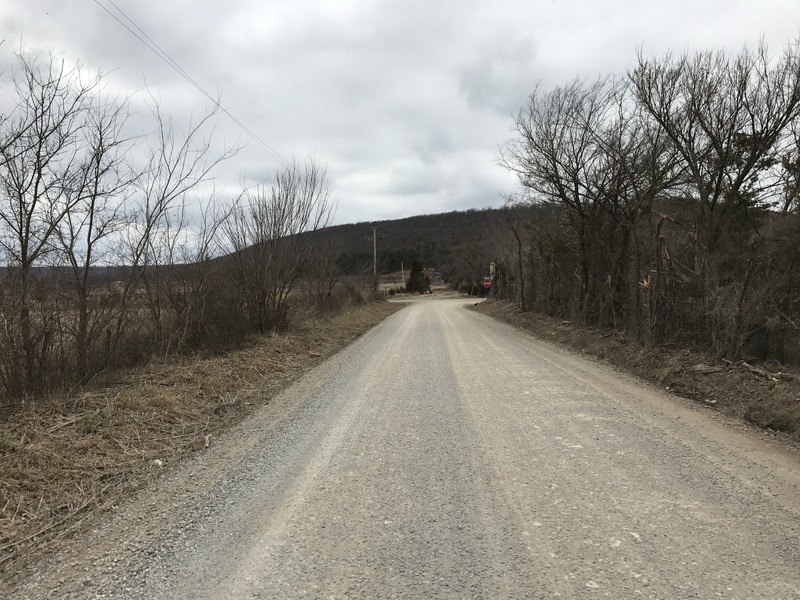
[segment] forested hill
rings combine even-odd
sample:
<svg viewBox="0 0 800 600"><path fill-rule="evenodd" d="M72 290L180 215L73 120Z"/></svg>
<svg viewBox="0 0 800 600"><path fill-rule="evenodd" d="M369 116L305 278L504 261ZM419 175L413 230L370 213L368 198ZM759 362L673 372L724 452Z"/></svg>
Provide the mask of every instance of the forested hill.
<svg viewBox="0 0 800 600"><path fill-rule="evenodd" d="M382 273L399 271L402 263L407 270L413 261L421 261L425 267L440 271L447 280L476 278L488 271L488 264L494 258L495 242L492 232L496 220L502 209L471 210L410 217L403 219L340 225L326 228L315 233L316 243L338 256L340 269L347 275L372 272L373 252L373 226L377 233L378 271Z"/></svg>

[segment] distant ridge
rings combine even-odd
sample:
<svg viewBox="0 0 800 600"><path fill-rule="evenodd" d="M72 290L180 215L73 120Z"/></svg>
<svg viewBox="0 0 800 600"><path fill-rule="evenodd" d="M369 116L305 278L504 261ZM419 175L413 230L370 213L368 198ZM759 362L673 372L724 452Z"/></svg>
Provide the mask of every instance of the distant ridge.
<svg viewBox="0 0 800 600"><path fill-rule="evenodd" d="M338 256L342 270L349 275L371 270L373 261L372 228L377 228L378 270L382 273L399 271L401 261L408 270L412 261L421 261L425 267L441 272L445 278L466 278L479 277L488 267L495 254L495 232L497 219L506 210L486 208L416 216L393 220L374 221L328 227L315 233L316 243L329 248Z"/></svg>
<svg viewBox="0 0 800 600"><path fill-rule="evenodd" d="M372 237L373 227L377 228L378 273L391 273L399 271L402 265L407 271L413 262L418 261L426 268L440 272L446 281L477 279L487 273L489 263L495 258L497 221L506 209L485 208L408 217L400 219L364 222L331 226L306 235L313 235L313 245L336 256L342 273L347 276L372 273L373 253ZM100 285L116 280L124 280L130 275L126 266L93 266L90 278ZM64 266L42 266L33 268L32 274L39 280L57 279L68 283L72 276L71 268ZM219 256L212 260L223 265L229 260L228 256ZM11 268L0 266L0 276ZM174 265L179 268L188 268L192 265Z"/></svg>

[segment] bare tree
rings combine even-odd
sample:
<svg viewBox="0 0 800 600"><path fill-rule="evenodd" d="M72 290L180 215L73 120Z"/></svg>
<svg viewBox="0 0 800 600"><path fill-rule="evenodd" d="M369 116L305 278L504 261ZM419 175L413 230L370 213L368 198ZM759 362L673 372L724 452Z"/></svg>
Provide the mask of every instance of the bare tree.
<svg viewBox="0 0 800 600"><path fill-rule="evenodd" d="M535 208L525 237L513 226L505 237L518 274L523 272L521 256L529 255L525 284L514 293L527 306L527 282L541 281L541 307L555 314L575 316L602 326L633 329L638 336L656 342L689 339L735 356L748 344L762 352L767 340L783 348L788 328L795 328L796 293L785 273L775 282L778 269L797 262L792 246L800 176L797 125L800 120L800 42L793 42L777 57L770 56L764 43L732 55L721 52L704 52L646 60L640 53L638 67L624 80L609 78L590 85L579 81L548 92L537 89L515 119L516 137L501 149L501 163L518 175L526 199Z"/></svg>
<svg viewBox="0 0 800 600"><path fill-rule="evenodd" d="M125 216L126 229L123 234L118 261L129 270L120 295L120 307L111 338L111 350L116 350L131 318L136 317L141 307L136 303L132 306L131 300L144 292L155 332L152 336L157 344L164 342L162 312L166 291L164 282L173 272L172 261L176 255L176 245L186 234L187 225L186 204L187 195L208 183L216 166L236 154L237 148L225 149L215 155L212 150L211 139L218 109L214 108L196 121L191 121L183 134L177 133L172 119L163 113L158 102L151 96L150 108L155 122L155 133L146 138L147 145L144 166L136 169L137 175Z"/></svg>
<svg viewBox="0 0 800 600"><path fill-rule="evenodd" d="M511 261L515 266L515 275L514 280L518 288L519 303L522 311L528 310L529 305L526 290L526 282L530 281L532 300L535 301L535 275L532 271L526 272L525 261L526 250L530 242L525 230L530 215L525 213L525 197L509 196L505 198L505 209L500 215L500 226L511 235L511 252L507 252L514 257Z"/></svg>
<svg viewBox="0 0 800 600"><path fill-rule="evenodd" d="M606 191L613 187L608 162L609 155L598 141L598 134L612 117L616 99L616 82L610 78L586 85L582 80L546 93L537 90L515 118L516 137L501 150L501 164L517 174L528 198L534 202L553 203L560 207L575 236L578 253L578 285L575 294L579 311L585 320L596 313L600 294L599 286L604 278L599 264L604 235Z"/></svg>
<svg viewBox="0 0 800 600"><path fill-rule="evenodd" d="M340 251L337 245L331 242L318 242L311 247L311 255L303 272L302 282L307 295L316 308L323 311L332 308L333 291L340 277L340 267L338 259Z"/></svg>
<svg viewBox="0 0 800 600"><path fill-rule="evenodd" d="M762 214L765 207L779 203L782 190L784 207L792 204L793 190L791 125L800 117L800 45L796 42L786 47L781 56L772 58L764 42L755 48L745 48L735 56L720 52L703 52L678 58L646 59L640 53L638 65L630 76L639 101L669 138L680 155L684 168L683 195L687 209L694 212L692 228L687 230L685 246L694 263L691 268L683 268L690 276L695 296L713 303L711 292L716 287L731 287L728 297L737 298L728 311L732 321L723 326L730 353L738 352L745 330L746 298L762 258L757 250L760 245ZM712 304L705 312L720 315L720 309ZM678 266L672 255L669 263Z"/></svg>
<svg viewBox="0 0 800 600"><path fill-rule="evenodd" d="M682 181L683 167L679 156L669 138L633 97L630 86L624 79L616 82L610 99L610 109L594 133L598 151L597 158L590 172L592 193L604 216L597 241L605 261L599 279L605 281L599 324L613 326L628 325L627 319L632 318L638 335L643 334L642 321L643 300L639 282L643 275L644 263L649 261L642 248L652 235L650 219L654 204L660 199L673 192Z"/></svg>
<svg viewBox="0 0 800 600"><path fill-rule="evenodd" d="M171 318L170 337L166 340L167 350L171 344L178 350L205 342L213 342L214 335L219 335L219 328L227 325L231 319L226 319L224 324L208 321L219 319L221 310L235 319L228 306L223 307L218 304L224 300L213 296L228 296L222 287L230 283L230 277L223 273L221 286L213 287L214 275L220 273L221 263L215 259L220 253L224 243L220 238L222 226L230 216L230 207L221 203L213 193L207 200L194 202L197 217L193 219L181 212L174 237L163 232L159 236L167 257L163 268L159 268L160 288ZM216 306L208 306L209 302L217 302Z"/></svg>
<svg viewBox="0 0 800 600"><path fill-rule="evenodd" d="M9 343L22 349L21 364L4 373L5 385L16 393L35 392L43 381L43 370L53 332L32 314L31 296L34 283L34 269L54 247L54 237L60 225L79 200L67 192L68 183L74 180L80 168L78 138L85 124L85 117L91 96L99 83L99 78L83 79L80 65L69 67L51 55L47 59L26 56L19 52L17 56L18 68L13 77L19 103L10 116L0 126L0 199L4 205L0 213L0 246L12 271L16 299L14 311L17 319Z"/></svg>
<svg viewBox="0 0 800 600"><path fill-rule="evenodd" d="M81 151L75 171L65 187L64 194L70 207L55 231L59 244L59 253L64 259L71 273L73 294L77 318L73 326L68 320L68 327L74 337L75 365L78 382L84 379L92 373L89 363L91 355L106 355L108 348L95 348L105 337L103 333L113 321L113 304L109 300L109 280L102 287L93 277L93 270L99 265L109 265L114 258L111 251L114 237L120 234L125 225L123 214L134 178L125 159L133 141L122 133L128 116L127 100L120 101L113 98L99 98L87 108L82 135L78 141Z"/></svg>
<svg viewBox="0 0 800 600"><path fill-rule="evenodd" d="M800 208L800 124L796 121L790 124L790 134L786 148L780 158L781 171L780 176L781 192L782 196L781 201L781 210L784 215L791 211Z"/></svg>
<svg viewBox="0 0 800 600"><path fill-rule="evenodd" d="M253 324L261 331L283 327L288 319L288 299L307 266L312 254L314 232L330 224L336 207L331 200L326 168L309 159L303 166L294 161L279 168L272 182L242 193L230 218L224 226L239 276L242 296L241 300Z"/></svg>
<svg viewBox="0 0 800 600"><path fill-rule="evenodd" d="M775 194L772 173L787 138L788 126L800 116L800 46L796 43L789 45L780 57L773 61L763 41L756 49L745 48L733 58L723 52L703 52L676 58L646 59L640 52L637 65L631 76L638 100L658 123L682 157L686 170L686 194L698 200L700 225L706 245L713 251L721 233L720 220L709 218L715 212L745 211Z"/></svg>

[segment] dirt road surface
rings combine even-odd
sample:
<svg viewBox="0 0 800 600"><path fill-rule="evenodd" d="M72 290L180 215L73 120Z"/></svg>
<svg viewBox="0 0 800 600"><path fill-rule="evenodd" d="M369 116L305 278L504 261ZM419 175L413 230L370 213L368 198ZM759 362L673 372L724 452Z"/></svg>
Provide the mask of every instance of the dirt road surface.
<svg viewBox="0 0 800 600"><path fill-rule="evenodd" d="M542 342L467 309L464 299L414 302L298 382L251 419L124 507L103 527L33 570L5 597L126 598L676 598L800 599L800 461L763 435L592 362Z"/></svg>

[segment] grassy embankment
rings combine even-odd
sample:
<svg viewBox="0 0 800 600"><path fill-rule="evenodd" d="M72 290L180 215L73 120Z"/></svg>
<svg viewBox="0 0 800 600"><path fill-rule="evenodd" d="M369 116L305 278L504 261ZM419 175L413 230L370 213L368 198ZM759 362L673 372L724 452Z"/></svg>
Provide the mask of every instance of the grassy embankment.
<svg viewBox="0 0 800 600"><path fill-rule="evenodd" d="M256 338L240 349L224 354L156 361L134 370L120 373L116 382L87 389L75 395L27 403L23 407L0 415L0 571L23 564L31 555L90 523L148 481L180 463L181 459L214 443L215 437L269 400L296 379L402 307L397 304L375 302L347 308L333 317L313 317L294 325L289 332Z"/></svg>

